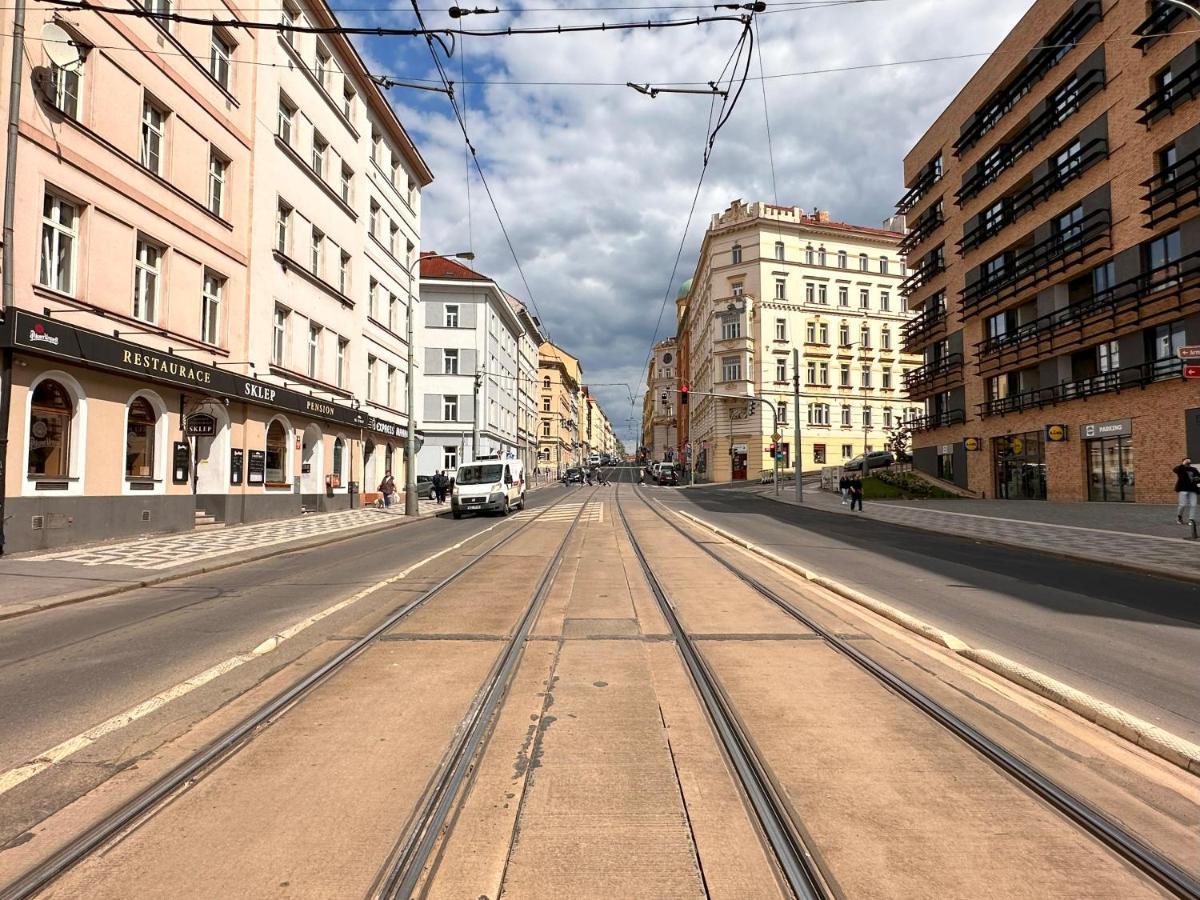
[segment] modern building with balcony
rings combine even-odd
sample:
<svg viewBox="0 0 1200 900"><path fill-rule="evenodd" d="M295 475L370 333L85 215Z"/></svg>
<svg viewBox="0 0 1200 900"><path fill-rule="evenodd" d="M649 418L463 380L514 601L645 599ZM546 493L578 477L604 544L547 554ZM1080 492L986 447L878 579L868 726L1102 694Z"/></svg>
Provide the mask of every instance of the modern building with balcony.
<svg viewBox="0 0 1200 900"><path fill-rule="evenodd" d="M1160 0L1038 0L905 158L907 191L898 205L913 225L902 244L912 271L902 288L914 318L904 326L903 348L922 356L904 380L911 398L925 406L913 423L915 465L990 498L1163 502L1171 498L1171 469L1185 453L1200 457L1200 393L1183 378L1179 347L1200 342L1200 107L1200 51L1184 11Z"/></svg>
<svg viewBox="0 0 1200 900"><path fill-rule="evenodd" d="M735 201L727 210L712 217L687 294L679 299L676 345L687 350L678 367L686 372L690 393L685 432L694 452L698 479L712 481L752 479L773 466L768 447L777 428L784 469L801 464L807 471L841 463L867 450L882 449L893 429L912 413L902 387L919 360L901 349L901 334L912 317L901 301L900 288L906 276L899 248L902 232L833 222L826 210L807 214L801 208ZM799 375L800 409L793 409L793 379ZM794 416L799 416L801 438L799 454L794 440ZM793 350L799 350L799 372L794 371Z"/></svg>

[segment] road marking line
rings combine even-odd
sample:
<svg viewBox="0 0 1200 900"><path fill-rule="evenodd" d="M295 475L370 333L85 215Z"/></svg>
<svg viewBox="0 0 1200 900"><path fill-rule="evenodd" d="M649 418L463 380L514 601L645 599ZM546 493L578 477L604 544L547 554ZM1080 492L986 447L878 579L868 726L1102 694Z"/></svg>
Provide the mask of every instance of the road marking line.
<svg viewBox="0 0 1200 900"><path fill-rule="evenodd" d="M221 676L276 649L285 641L299 634L316 623L389 585L406 577L414 571L444 555L460 548L470 541L504 524L503 520L417 562L393 576L378 582L335 604L267 638L250 652L233 656L154 695L87 730L41 753L28 762L0 774L0 796L43 771L91 745L107 734L125 727Z"/></svg>

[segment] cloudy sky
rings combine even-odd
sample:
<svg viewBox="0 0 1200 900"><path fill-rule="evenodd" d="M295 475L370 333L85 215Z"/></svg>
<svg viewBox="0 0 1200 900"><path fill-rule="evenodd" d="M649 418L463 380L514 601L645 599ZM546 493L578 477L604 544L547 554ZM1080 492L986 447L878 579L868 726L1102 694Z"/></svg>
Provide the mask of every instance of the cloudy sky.
<svg viewBox="0 0 1200 900"><path fill-rule="evenodd" d="M465 37L444 63L465 108L469 131L529 286L523 284L477 175L468 181L463 139L444 95L395 87L389 95L436 177L423 196L423 249L441 252L474 249L476 267L539 311L550 338L581 358L585 374L626 444L635 445L645 364L662 304L691 273L708 218L735 198L775 200L764 117L764 83L779 203L831 210L834 219L877 226L903 192L901 158L1028 7L1026 0L863 0L853 3L776 2L756 18L759 37L746 90L716 142L677 273L670 275L699 176L710 111L710 97L691 95L642 96L624 83L708 82L719 76L741 33L738 23L722 22L662 30L539 36ZM681 5L650 7L651 0L580 0L579 6L532 0L529 5L452 21L445 7L421 7L429 27L490 28L676 19L712 14L712 5L688 5L687 0L656 0ZM423 39L371 37L358 43L373 73L412 79L437 78ZM392 11L364 8L360 0L335 2L343 23L411 27L416 19L408 3L396 3ZM673 304L669 304L656 336L674 333ZM915 62L945 55L963 59Z"/></svg>

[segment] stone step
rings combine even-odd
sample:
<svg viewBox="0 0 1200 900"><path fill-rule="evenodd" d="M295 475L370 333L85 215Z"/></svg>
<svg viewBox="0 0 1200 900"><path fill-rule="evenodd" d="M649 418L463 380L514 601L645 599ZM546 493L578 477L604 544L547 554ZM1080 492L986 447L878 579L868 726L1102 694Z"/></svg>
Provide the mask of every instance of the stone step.
<svg viewBox="0 0 1200 900"><path fill-rule="evenodd" d="M209 517L207 521L201 522L198 519L194 527L194 531L203 531L219 529L226 527L224 522L219 522Z"/></svg>

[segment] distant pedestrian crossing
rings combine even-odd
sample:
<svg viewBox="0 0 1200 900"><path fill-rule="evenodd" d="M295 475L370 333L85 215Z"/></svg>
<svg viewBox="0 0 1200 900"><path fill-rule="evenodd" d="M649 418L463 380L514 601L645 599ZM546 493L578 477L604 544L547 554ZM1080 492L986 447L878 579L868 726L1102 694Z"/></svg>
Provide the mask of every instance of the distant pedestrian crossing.
<svg viewBox="0 0 1200 900"><path fill-rule="evenodd" d="M540 523L555 522L572 522L583 507L584 509L579 521L583 523L604 523L605 503L601 501L594 501L586 503L562 503L543 513L536 510L525 510L511 517L517 520L536 517L536 521Z"/></svg>

